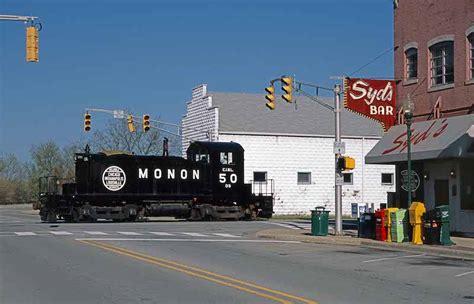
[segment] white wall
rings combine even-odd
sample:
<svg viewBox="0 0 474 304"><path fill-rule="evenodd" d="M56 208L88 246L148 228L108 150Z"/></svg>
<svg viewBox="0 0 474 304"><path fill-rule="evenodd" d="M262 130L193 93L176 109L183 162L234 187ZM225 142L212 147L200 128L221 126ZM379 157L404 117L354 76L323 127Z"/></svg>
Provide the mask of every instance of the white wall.
<svg viewBox="0 0 474 304"><path fill-rule="evenodd" d="M334 212L334 161L333 146L334 138L275 136L267 136L219 134L219 141L235 141L242 145L245 150L245 181L248 182L253 179L253 171L266 171L268 179L275 179L275 202L274 211L278 214L307 214L316 206L325 206ZM389 186L381 186L381 173L396 173L393 165L363 165L363 158L378 141L374 139L352 139L342 138L346 145L346 155L356 158L356 168L353 172L353 185L344 185L342 189L343 195L343 214L351 214L351 203L374 203L376 208L382 203L387 203L387 191L395 191L395 185ZM308 185L297 185L297 172L311 172L312 183Z"/></svg>

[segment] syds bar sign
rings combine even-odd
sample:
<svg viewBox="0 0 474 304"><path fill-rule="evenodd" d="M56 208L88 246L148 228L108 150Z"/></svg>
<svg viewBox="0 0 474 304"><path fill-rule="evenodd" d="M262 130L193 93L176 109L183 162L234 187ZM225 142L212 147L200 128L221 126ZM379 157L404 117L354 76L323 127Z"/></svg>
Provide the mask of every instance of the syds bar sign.
<svg viewBox="0 0 474 304"><path fill-rule="evenodd" d="M385 132L396 123L396 85L395 81L389 80L377 80L356 78L345 78L344 83L344 105L347 109L360 114L368 118L378 121L382 126Z"/></svg>

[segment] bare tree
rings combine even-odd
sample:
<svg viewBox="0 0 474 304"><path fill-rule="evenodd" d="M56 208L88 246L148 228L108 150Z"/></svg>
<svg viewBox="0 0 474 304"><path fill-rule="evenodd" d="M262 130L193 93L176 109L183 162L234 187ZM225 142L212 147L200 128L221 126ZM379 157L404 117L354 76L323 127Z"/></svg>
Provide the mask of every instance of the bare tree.
<svg viewBox="0 0 474 304"><path fill-rule="evenodd" d="M139 155L161 155L162 151L162 141L164 137L160 130L153 128L146 132L143 131L140 124L136 123L136 132L129 132L126 121L119 119L111 119L107 124L106 130L99 130L94 132L91 144L92 148L97 151L104 150L124 150ZM179 154L179 137L172 135L166 137L170 138L170 154Z"/></svg>

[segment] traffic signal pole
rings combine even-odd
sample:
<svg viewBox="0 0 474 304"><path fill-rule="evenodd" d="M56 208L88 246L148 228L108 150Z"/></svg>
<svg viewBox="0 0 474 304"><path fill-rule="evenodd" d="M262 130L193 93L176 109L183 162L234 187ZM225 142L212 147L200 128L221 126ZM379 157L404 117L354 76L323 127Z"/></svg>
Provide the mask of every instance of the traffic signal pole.
<svg viewBox="0 0 474 304"><path fill-rule="evenodd" d="M342 186L340 182L342 175L341 169L338 165L338 160L341 155L341 149L334 149L335 157L335 213L336 217L335 234L338 235L343 235L342 224ZM339 84L334 85L334 96L335 130L335 146L342 146L341 137L341 119L340 98L341 88Z"/></svg>

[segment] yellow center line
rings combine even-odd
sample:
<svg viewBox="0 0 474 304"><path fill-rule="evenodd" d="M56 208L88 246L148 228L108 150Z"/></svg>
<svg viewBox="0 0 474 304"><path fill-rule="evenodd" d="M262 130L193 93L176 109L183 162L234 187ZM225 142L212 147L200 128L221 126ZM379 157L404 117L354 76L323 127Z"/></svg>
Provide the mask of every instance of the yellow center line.
<svg viewBox="0 0 474 304"><path fill-rule="evenodd" d="M287 298L303 302L309 304L317 304L318 302L268 288L222 275L194 267L179 263L156 257L144 254L108 244L105 244L101 242L86 240L78 240L81 242L124 255L158 265L182 272L228 286L267 298L268 298L281 303L292 303L290 301L276 297L233 284L217 279L216 278L222 279L242 285L251 287L251 288L286 297Z"/></svg>

